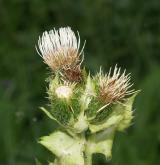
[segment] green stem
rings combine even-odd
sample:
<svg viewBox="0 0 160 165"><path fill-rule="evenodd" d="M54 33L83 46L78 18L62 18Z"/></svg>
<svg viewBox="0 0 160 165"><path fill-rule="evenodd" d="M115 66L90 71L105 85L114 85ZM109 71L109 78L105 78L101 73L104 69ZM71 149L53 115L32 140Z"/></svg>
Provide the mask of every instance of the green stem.
<svg viewBox="0 0 160 165"><path fill-rule="evenodd" d="M86 135L85 138L85 143L84 148L85 146L84 151L84 165L92 165L92 158L91 145L90 141L87 139L86 140Z"/></svg>
<svg viewBox="0 0 160 165"><path fill-rule="evenodd" d="M85 152L85 156L84 161L85 159L85 165L92 165L92 154L89 152Z"/></svg>
<svg viewBox="0 0 160 165"><path fill-rule="evenodd" d="M90 144L90 143L86 138L86 133L85 132L81 132L83 133L79 134L79 137L84 144L84 150L83 148L84 154L84 165L92 165L92 153L90 149L91 149Z"/></svg>

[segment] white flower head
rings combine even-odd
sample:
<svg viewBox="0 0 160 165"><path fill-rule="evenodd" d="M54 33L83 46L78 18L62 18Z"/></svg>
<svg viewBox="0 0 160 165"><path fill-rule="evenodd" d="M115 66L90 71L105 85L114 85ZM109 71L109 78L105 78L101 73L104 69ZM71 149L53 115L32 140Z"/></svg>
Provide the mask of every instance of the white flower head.
<svg viewBox="0 0 160 165"><path fill-rule="evenodd" d="M60 87L56 88L55 92L58 98L69 98L72 94L72 89L68 86L58 86Z"/></svg>
<svg viewBox="0 0 160 165"><path fill-rule="evenodd" d="M108 104L116 102L122 100L127 96L132 94L136 92L135 91L134 89L130 90L130 89L133 84L130 83L130 79L131 79L130 73L126 75L126 70L124 70L124 72L122 74L120 73L121 69L116 66L115 67L113 73L110 72L112 72L112 68L110 68L109 73L108 73L105 75L104 76L100 69L100 72L98 76L99 78L100 93L99 97L106 103Z"/></svg>
<svg viewBox="0 0 160 165"><path fill-rule="evenodd" d="M63 28L59 28L58 30L54 29L55 30L50 30L49 32L45 31L39 39L38 42L38 46L37 50L38 54L42 57L45 63L53 70L64 69L73 67L77 65L80 65L82 61L82 59L80 59L80 55L82 54L84 46L83 47L81 51L79 51L80 47L80 37L78 31L78 40L75 34L71 29L70 27L65 27Z"/></svg>
<svg viewBox="0 0 160 165"><path fill-rule="evenodd" d="M55 94L56 94L58 98L62 98L69 99L73 94L73 89L74 89L76 84L74 83L67 82L63 82L63 84L59 84L54 90L55 90Z"/></svg>

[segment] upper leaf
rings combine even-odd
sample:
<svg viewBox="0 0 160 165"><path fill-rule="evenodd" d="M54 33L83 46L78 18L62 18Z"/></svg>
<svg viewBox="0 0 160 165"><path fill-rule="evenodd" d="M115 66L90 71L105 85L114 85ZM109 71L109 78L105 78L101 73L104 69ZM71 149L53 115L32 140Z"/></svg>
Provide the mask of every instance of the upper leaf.
<svg viewBox="0 0 160 165"><path fill-rule="evenodd" d="M57 131L48 136L43 137L40 139L40 143L43 145L54 154L57 156L58 160L60 163L60 165L84 165L83 152L84 143L81 141L77 139L74 139L68 135L60 131Z"/></svg>

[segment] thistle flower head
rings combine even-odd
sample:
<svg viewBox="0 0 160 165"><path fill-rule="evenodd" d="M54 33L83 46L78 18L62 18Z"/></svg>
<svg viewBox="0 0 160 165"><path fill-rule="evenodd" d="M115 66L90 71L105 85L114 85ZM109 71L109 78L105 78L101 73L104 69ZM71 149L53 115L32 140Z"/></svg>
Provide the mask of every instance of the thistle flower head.
<svg viewBox="0 0 160 165"><path fill-rule="evenodd" d="M70 27L66 27L64 28L59 28L59 30L53 29L55 30L50 30L49 32L45 31L39 39L38 42L38 47L37 51L39 55L43 58L44 62L53 70L55 70L73 68L77 65L80 65L82 61L80 58L81 53L82 55L83 49L83 47L81 51L79 51L80 45L80 37L78 32L78 39L77 39L75 34L71 29Z"/></svg>
<svg viewBox="0 0 160 165"><path fill-rule="evenodd" d="M44 61L55 73L48 78L49 86L47 92L50 103L49 105L50 111L48 111L44 108L41 108L46 115L51 119L57 122L63 129L61 128L50 135L41 138L39 142L52 152L55 156L55 161L48 164L79 165L92 165L92 155L98 153L103 154L108 160L111 156L111 153L114 136L116 131L122 131L129 126L133 117L132 105L138 92L130 89L132 85L130 82L130 74L126 74L126 72L120 73L121 69L116 66L112 71L111 67L107 74L103 74L101 70L99 74L94 77L90 76L90 73L87 73L85 69L81 69L82 58L80 58L83 48L79 52L80 44L80 37L76 38L75 34L69 26L65 28L61 28L57 30L45 31L39 39L38 42L38 47L37 51ZM132 96L128 97L126 96L133 94Z"/></svg>
<svg viewBox="0 0 160 165"><path fill-rule="evenodd" d="M109 72L105 75L100 71L99 76L98 74L99 80L99 85L100 89L99 94L99 98L107 104L113 103L124 99L125 97L134 93L135 92L134 88L133 90L130 90L130 88L133 84L130 83L130 78L131 80L130 74L127 74L126 76L126 69L121 75L120 73L121 69L116 66L115 67L112 74L112 68L110 68Z"/></svg>

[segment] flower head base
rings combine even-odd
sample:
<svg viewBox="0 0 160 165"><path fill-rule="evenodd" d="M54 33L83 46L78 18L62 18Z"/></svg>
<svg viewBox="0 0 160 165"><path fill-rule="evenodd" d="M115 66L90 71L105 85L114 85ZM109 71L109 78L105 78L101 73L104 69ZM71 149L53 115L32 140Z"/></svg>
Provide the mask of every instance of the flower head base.
<svg viewBox="0 0 160 165"><path fill-rule="evenodd" d="M39 37L38 44L39 49L37 49L38 54L43 58L45 63L53 70L55 70L73 68L77 65L80 65L82 60L80 60L80 56L83 51L83 47L79 53L80 41L79 32L78 35L78 41L75 34L71 29L70 27L65 27L67 28L61 28L58 30L50 30L49 32L45 31L42 35L42 37Z"/></svg>
<svg viewBox="0 0 160 165"><path fill-rule="evenodd" d="M58 98L64 98L68 99L72 94L72 88L71 88L68 86L58 86L60 87L56 88L55 92Z"/></svg>
<svg viewBox="0 0 160 165"><path fill-rule="evenodd" d="M99 77L99 81L100 91L99 98L107 104L113 103L124 99L126 95L127 96L135 93L135 90L129 90L130 88L133 84L130 83L130 74L125 74L126 71L124 69L124 71L121 75L120 72L121 69L116 66L115 66L114 70L112 75L111 76L112 68L110 68L109 73L105 75L102 74L101 69L98 77Z"/></svg>

